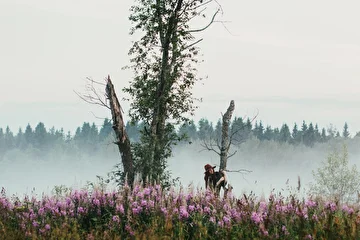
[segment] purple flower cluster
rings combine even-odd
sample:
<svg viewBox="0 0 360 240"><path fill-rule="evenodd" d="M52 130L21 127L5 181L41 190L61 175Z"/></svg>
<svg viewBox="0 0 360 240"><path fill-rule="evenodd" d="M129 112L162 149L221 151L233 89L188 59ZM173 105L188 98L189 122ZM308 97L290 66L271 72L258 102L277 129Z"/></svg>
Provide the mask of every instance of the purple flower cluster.
<svg viewBox="0 0 360 240"><path fill-rule="evenodd" d="M308 226L321 226L326 222L326 218L330 216L339 215L356 220L358 216L358 209L352 206L344 205L340 208L333 202L322 202L309 199L302 201L298 200L293 197L288 198L272 196L267 200L257 201L255 197L245 195L241 198L236 198L232 196L225 198L216 197L211 191L191 190L187 192L171 190L163 191L159 185L143 187L137 184L132 190L124 189L117 192L106 193L98 191L90 192L76 190L63 197L44 197L40 199L26 197L22 200L12 201L5 197L0 197L0 212L6 211L12 213L12 218L16 218L24 234L30 237L34 232L45 235L68 221L77 221L86 225L98 223L97 219L106 224L110 231L123 231L130 235L135 235L142 225L147 226L155 222L160 226L180 226L188 228L187 232L191 232L191 228L195 226L204 226L214 230L216 234L234 231L252 231L259 236L269 236L269 238L279 238L293 234L295 230L291 225L300 222L312 222ZM306 233L314 233L314 229L309 228ZM311 235L304 235L302 239L306 238L311 239ZM4 215L0 214L3 219L11 214ZM243 227L250 224L249 228Z"/></svg>

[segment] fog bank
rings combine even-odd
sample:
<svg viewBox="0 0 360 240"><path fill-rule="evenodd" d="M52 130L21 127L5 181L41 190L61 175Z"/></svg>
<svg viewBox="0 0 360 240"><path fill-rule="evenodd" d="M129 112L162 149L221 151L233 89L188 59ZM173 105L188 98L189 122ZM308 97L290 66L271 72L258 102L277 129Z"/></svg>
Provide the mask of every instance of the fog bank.
<svg viewBox="0 0 360 240"><path fill-rule="evenodd" d="M313 181L312 171L317 169L326 158L329 152L336 147L341 147L342 142L332 142L324 144L319 144L312 148L274 142L260 141L254 139L241 144L239 148L234 148L230 151L238 150L236 154L228 160L228 170L233 171L244 169L252 172L248 173L228 172L229 183L234 187L233 191L236 196L253 191L258 196L268 196L273 189L276 193L280 192L284 194L289 193L289 188L294 192L298 184L298 175L301 181L301 193L306 192L309 182ZM84 188L88 181L95 182L97 175L104 176L113 169L114 165L120 162L119 154L114 147L106 157L88 157L64 159L60 156L57 160L47 160L21 159L6 159L0 162L0 187L4 187L8 196L15 194L20 197L26 194L30 195L35 192L40 197L42 193L50 194L54 187L62 185L76 189ZM173 157L168 160L169 167L174 177L180 177L181 183L185 186L191 184L196 188L204 188L204 165L208 163L219 166L219 157L213 152L203 150L199 142L191 144L182 144L175 147L173 153ZM348 146L350 163L360 165L360 151L358 147L359 141L353 141Z"/></svg>

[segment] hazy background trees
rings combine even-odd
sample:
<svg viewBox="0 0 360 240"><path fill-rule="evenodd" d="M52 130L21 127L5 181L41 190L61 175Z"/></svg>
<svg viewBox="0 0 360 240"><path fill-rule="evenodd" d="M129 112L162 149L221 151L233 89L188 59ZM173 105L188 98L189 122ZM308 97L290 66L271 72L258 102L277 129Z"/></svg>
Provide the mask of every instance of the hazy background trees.
<svg viewBox="0 0 360 240"><path fill-rule="evenodd" d="M61 155L65 155L78 157L85 156L91 156L105 154L110 149L114 139L111 120L106 118L99 127L94 123L85 122L71 133L71 131L65 132L63 128L57 129L53 127L48 128L44 123L40 122L34 127L29 124L24 129L20 128L15 132L8 127L0 128L0 160L5 158L14 157L21 153L25 154L29 157L36 159L45 159L56 158ZM296 146L302 146L311 148L318 144L330 142L335 139L353 142L360 138L359 132L352 137L349 132L349 125L345 123L341 134L335 127L331 125L327 128L320 129L317 124L302 122L300 130L295 122L291 127L285 123L279 127L273 127L269 125L264 127L262 121L258 120L251 124L251 119L244 119L240 117L234 117L230 125L230 131L235 139L241 144L252 139L256 139L262 142L273 142L286 143ZM179 137L186 137L179 144L187 144L214 138L219 137L221 133L221 122L220 120L215 124L203 117L196 123L192 120L173 129ZM126 127L129 137L134 142L140 141L140 133L144 128L144 122L137 121L133 122L127 122Z"/></svg>

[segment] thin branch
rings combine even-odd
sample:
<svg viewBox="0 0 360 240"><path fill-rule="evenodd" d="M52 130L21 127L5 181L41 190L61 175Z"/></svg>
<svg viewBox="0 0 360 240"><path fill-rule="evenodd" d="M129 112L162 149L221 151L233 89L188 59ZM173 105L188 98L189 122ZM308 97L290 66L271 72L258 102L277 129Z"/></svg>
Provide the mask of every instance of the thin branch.
<svg viewBox="0 0 360 240"><path fill-rule="evenodd" d="M108 118L99 117L97 116L91 111L92 114L95 118L104 120ZM113 120L109 120L110 122ZM100 126L102 126L101 124Z"/></svg>
<svg viewBox="0 0 360 240"><path fill-rule="evenodd" d="M108 108L109 109L111 108L101 100L93 97L94 96L81 94L75 91L74 91L79 97L80 98L87 103L97 105Z"/></svg>
<svg viewBox="0 0 360 240"><path fill-rule="evenodd" d="M217 4L220 10L221 10L221 14L225 13L224 12L221 4L216 0L214 0Z"/></svg>
<svg viewBox="0 0 360 240"><path fill-rule="evenodd" d="M84 101L90 104L98 105L110 109L110 108L106 102L106 97L105 93L101 93L101 95L100 95L98 90L94 87L94 84L103 85L101 86L106 86L104 83L98 82L88 77L86 78L89 83L85 85L87 94L81 94L75 91L74 92ZM102 100L103 97L105 97L105 100Z"/></svg>
<svg viewBox="0 0 360 240"><path fill-rule="evenodd" d="M253 172L250 170L244 169L241 169L237 170L223 170L227 172L232 172L245 173L249 173Z"/></svg>
<svg viewBox="0 0 360 240"><path fill-rule="evenodd" d="M214 152L218 154L219 156L220 154L220 152L216 151L212 145L211 144L209 145L206 141L202 141L204 142L200 145L204 148L203 150L213 151Z"/></svg>
<svg viewBox="0 0 360 240"><path fill-rule="evenodd" d="M214 20L216 16L220 11L220 9L218 9L214 14L212 17L212 18L209 24L206 26L200 29L196 29L187 31L189 33L196 32L200 32L205 30L210 26L211 26L214 21Z"/></svg>
<svg viewBox="0 0 360 240"><path fill-rule="evenodd" d="M203 38L200 39L193 43L183 48L183 50L185 50L197 44L203 40Z"/></svg>
<svg viewBox="0 0 360 240"><path fill-rule="evenodd" d="M228 159L235 155L237 152L237 150L236 150L226 158Z"/></svg>
<svg viewBox="0 0 360 240"><path fill-rule="evenodd" d="M98 82L88 77L85 78L92 83L93 86L93 83L100 84L98 85L106 86L106 84L104 83Z"/></svg>

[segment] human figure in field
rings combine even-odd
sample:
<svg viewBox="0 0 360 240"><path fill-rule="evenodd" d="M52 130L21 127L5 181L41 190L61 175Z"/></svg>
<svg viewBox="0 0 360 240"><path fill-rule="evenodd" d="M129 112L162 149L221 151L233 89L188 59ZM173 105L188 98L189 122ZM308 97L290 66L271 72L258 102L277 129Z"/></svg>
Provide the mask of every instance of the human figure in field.
<svg viewBox="0 0 360 240"><path fill-rule="evenodd" d="M226 196L229 190L230 189L226 187L227 183L227 179L225 171L221 170L219 171L215 171L216 166L212 166L209 164L207 164L204 166L205 170L205 175L204 177L206 190L209 186L210 189L214 191L217 196L219 196L221 188L221 186L224 190L224 196Z"/></svg>

